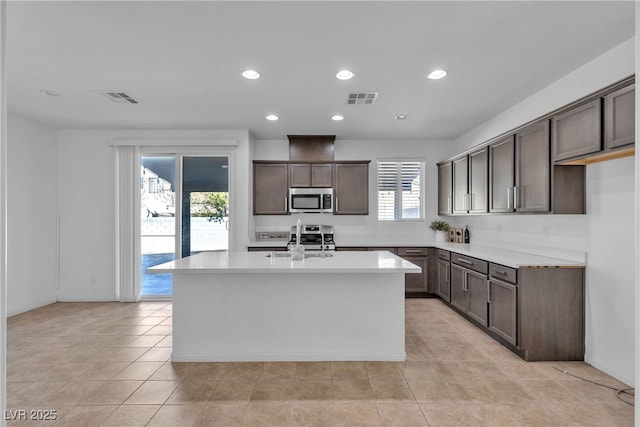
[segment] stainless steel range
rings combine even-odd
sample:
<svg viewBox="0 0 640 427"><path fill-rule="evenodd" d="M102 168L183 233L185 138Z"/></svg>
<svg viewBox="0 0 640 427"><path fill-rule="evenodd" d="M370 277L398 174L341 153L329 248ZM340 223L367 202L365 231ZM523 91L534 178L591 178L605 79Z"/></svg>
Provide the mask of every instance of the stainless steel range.
<svg viewBox="0 0 640 427"><path fill-rule="evenodd" d="M300 232L300 242L305 248L305 250L335 250L334 235L334 231L332 226L322 225L302 225ZM287 245L287 249L289 249L296 244L296 226L291 227L290 239Z"/></svg>

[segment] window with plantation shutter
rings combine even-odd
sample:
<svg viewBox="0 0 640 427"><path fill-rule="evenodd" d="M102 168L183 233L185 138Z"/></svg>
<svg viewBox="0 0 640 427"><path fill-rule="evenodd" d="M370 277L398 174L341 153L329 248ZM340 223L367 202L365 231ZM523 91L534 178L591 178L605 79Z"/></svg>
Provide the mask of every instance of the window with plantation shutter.
<svg viewBox="0 0 640 427"><path fill-rule="evenodd" d="M379 160L377 165L378 209L378 221L395 221L400 220L423 219L423 209L422 202L424 161Z"/></svg>

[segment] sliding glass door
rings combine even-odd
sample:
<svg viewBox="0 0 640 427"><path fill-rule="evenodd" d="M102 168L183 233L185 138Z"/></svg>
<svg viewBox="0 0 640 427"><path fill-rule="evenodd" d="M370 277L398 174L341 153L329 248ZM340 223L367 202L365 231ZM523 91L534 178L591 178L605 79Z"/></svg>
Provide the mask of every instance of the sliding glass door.
<svg viewBox="0 0 640 427"><path fill-rule="evenodd" d="M228 250L229 218L229 193L228 174L229 156L190 155L178 154L173 155L146 153L140 159L140 241L141 293L143 299L170 298L172 294L172 276L168 274L149 274L145 272L148 267L204 251L221 250Z"/></svg>

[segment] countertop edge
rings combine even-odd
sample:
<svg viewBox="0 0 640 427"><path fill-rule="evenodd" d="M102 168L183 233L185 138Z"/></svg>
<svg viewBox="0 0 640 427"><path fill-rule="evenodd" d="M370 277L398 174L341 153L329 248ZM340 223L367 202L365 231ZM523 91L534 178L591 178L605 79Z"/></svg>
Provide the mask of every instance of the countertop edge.
<svg viewBox="0 0 640 427"><path fill-rule="evenodd" d="M553 257L549 257L535 254L496 247L489 246L448 242L423 241L423 242L365 242L347 241L336 246L339 248L360 247L423 247L441 249L513 268L586 268L586 263ZM281 245L271 243L261 242L251 242L248 246L253 248L266 247L276 247ZM522 261L516 259L521 257ZM281 246L285 247L286 243Z"/></svg>

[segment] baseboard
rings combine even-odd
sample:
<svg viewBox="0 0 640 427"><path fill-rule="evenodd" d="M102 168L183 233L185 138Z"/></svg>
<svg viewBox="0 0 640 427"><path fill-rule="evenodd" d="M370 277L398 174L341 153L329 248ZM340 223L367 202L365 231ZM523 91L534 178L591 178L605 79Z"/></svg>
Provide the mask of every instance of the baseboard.
<svg viewBox="0 0 640 427"><path fill-rule="evenodd" d="M400 362L406 360L406 353L374 354L340 353L247 353L225 354L199 354L179 353L173 352L171 356L171 361L176 362L274 362L278 361L287 362L297 361L306 362L331 361L383 361Z"/></svg>
<svg viewBox="0 0 640 427"><path fill-rule="evenodd" d="M70 302L68 303L81 302L91 303L94 302L120 302L113 297L109 298L72 298L58 297L57 302L65 303Z"/></svg>
<svg viewBox="0 0 640 427"><path fill-rule="evenodd" d="M611 366L598 360L589 358L585 354L585 362L588 363L595 368L628 385L635 388L635 378L632 372L630 377L629 375L619 371L616 366Z"/></svg>
<svg viewBox="0 0 640 427"><path fill-rule="evenodd" d="M16 309L11 310L7 312L7 317L11 317L20 314L33 310L52 304L56 302L58 302L54 299L45 302L32 304Z"/></svg>

